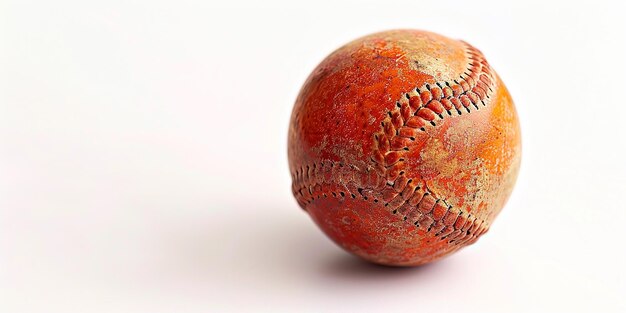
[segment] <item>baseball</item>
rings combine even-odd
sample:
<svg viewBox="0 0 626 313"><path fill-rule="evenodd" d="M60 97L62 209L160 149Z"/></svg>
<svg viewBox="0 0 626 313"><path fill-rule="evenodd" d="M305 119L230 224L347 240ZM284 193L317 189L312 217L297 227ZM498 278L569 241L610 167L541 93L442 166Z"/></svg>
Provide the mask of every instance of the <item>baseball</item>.
<svg viewBox="0 0 626 313"><path fill-rule="evenodd" d="M296 99L291 118L288 141L289 164L292 178L292 191L298 203L311 217L327 236L347 251L374 263L398 266L414 266L437 260L473 243L486 232L507 201L515 183L521 159L521 141L519 123L514 104L505 86L480 51L467 43L429 32L413 30L395 30L370 35L348 43L329 55L309 76Z"/></svg>

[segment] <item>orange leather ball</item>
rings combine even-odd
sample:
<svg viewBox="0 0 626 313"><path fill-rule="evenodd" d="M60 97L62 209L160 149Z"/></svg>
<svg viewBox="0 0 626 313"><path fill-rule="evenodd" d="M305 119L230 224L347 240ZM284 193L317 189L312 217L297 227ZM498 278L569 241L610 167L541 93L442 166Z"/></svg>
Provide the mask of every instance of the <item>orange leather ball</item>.
<svg viewBox="0 0 626 313"><path fill-rule="evenodd" d="M329 55L313 72L304 84L294 106L290 124L288 150L293 193L299 204L331 239L348 251L372 262L389 265L407 266L418 265L438 259L474 242L487 231L509 197L517 176L521 157L520 130L515 108L507 89L480 51L466 43L429 32L412 30L397 30L373 34L351 42Z"/></svg>

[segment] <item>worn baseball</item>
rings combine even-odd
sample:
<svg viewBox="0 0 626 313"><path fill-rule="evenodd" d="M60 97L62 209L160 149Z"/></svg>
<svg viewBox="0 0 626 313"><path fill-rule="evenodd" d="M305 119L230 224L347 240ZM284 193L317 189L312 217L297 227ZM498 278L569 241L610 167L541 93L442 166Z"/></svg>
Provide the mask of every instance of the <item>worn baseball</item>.
<svg viewBox="0 0 626 313"><path fill-rule="evenodd" d="M467 43L429 32L413 30L396 30L373 34L348 43L331 54L317 67L305 82L296 100L291 117L288 141L289 165L293 181L292 190L296 200L328 237L349 252L375 263L399 266L414 266L437 260L473 243L486 232L507 201L516 180L521 158L521 142L518 118L513 102L505 86L480 51Z"/></svg>

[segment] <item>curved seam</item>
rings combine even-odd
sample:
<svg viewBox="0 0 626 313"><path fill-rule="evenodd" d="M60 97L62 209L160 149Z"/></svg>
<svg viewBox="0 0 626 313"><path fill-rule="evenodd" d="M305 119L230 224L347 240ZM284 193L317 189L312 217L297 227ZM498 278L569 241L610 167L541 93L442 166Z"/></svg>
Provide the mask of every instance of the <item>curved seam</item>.
<svg viewBox="0 0 626 313"><path fill-rule="evenodd" d="M381 123L381 130L373 135L374 149L372 159L374 171L367 168L358 186L372 186L372 190L357 187L353 174L361 169L351 164L348 172L333 169L346 167L342 162L326 161L327 165L324 174L330 173L327 179L318 175L325 163L302 166L292 174L292 190L300 206L304 208L315 200L321 197L328 197L329 193L321 192L324 185L330 183L342 185L348 190L352 198L360 197L367 202L370 198L375 202L383 201L383 206L391 209L393 214L401 213L404 221L410 221L419 229L426 228L427 233L436 230L435 235L458 245L475 240L488 230L488 222L453 207L430 191L422 179L414 179L406 177L404 171L404 154L409 151L419 132L426 132L426 127L437 127L437 122L446 118L444 114L462 116L464 108L467 114L480 109L479 104L486 106L492 92L495 79L494 74L481 52L467 43L463 42L468 60L468 66L458 79L425 84L402 95L393 109L387 111L387 116ZM333 192L329 194L336 198L346 198L346 192Z"/></svg>

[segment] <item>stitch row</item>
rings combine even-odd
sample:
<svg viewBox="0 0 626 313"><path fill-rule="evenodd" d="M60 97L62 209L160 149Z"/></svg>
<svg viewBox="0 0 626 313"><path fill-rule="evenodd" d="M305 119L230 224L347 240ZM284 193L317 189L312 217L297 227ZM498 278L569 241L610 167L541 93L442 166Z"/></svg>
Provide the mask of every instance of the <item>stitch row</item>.
<svg viewBox="0 0 626 313"><path fill-rule="evenodd" d="M409 151L419 132L425 132L427 127L435 127L437 120L444 119L444 111L450 116L455 114L462 115L462 107L468 113L479 109L479 101L482 106L487 106L485 102L493 91L494 75L490 67L480 52L465 42L466 53L469 60L467 70L451 83L447 82L435 82L436 87L429 84L405 94L397 101L394 109L387 112L387 118L381 122L381 131L373 136L374 151L371 158L377 170L383 173L388 185L392 185L397 193L390 203L402 201L396 199L401 196L400 190L406 190L408 184L414 180L404 175L405 161L404 154Z"/></svg>
<svg viewBox="0 0 626 313"><path fill-rule="evenodd" d="M409 187L400 191L400 197L396 197L393 187L384 182L384 178L372 171L365 173L354 166L344 166L343 163L325 161L318 164L306 165L299 168L292 176L293 181L292 191L301 207L305 208L318 199L330 197L341 199L360 199L377 203L381 203L384 207L393 208L392 214L400 214L404 220L413 224L418 228L433 233L442 240L447 238L449 243L461 244L475 240L489 229L487 222L471 214L463 212L447 204L444 199L438 199L424 184L415 185L409 182ZM383 182L382 188L375 188L379 182Z"/></svg>

